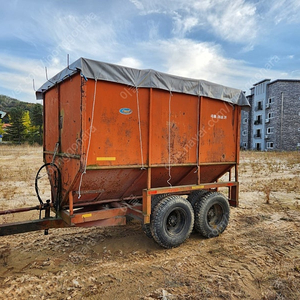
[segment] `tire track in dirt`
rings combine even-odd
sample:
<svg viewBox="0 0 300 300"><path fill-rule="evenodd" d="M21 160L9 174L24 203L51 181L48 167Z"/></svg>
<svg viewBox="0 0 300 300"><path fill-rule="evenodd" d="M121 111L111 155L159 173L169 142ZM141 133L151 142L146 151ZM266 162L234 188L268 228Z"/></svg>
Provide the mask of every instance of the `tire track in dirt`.
<svg viewBox="0 0 300 300"><path fill-rule="evenodd" d="M231 215L229 226L221 236L207 240L195 233L180 247L168 250L160 248L154 241L146 237L137 223L131 222L126 227L104 228L71 228L51 230L47 237L38 232L5 237L1 237L0 252L0 299L164 299L261 299L265 300L282 299L300 299L300 234L299 229L300 213L299 206L295 204L299 198L297 183L299 179L299 159L293 153L280 156L280 161L275 154L265 153L242 153L241 174L240 208L231 208ZM0 183L1 205L9 208L10 200L19 205L19 201L28 191L27 173L22 175L25 183L20 184L19 168L10 168L13 173L6 176ZM36 155L28 157L20 156L24 164L24 169L33 168L33 161L39 163L39 159L33 159L42 151L36 151ZM268 191L263 188L271 184L270 204L266 204L266 195ZM31 192L27 205L38 204ZM4 164L8 166L13 163L5 159ZM17 191L10 195L8 191ZM10 188L5 188L9 182Z"/></svg>
<svg viewBox="0 0 300 300"><path fill-rule="evenodd" d="M194 233L190 239L179 248L167 250L159 248L156 244L141 233L139 225L133 224L127 228L101 229L90 229L75 233L60 232L52 238L42 238L35 234L32 243L23 248L16 243L16 248L23 256L30 255L31 263L18 270L8 271L5 275L11 274L1 287L2 294L12 296L16 293L15 300L33 296L32 287L45 286L47 290L40 290L36 297L48 299L63 299L66 294L75 299L118 299L121 293L123 299L159 299L163 293L168 293L170 299L200 299L220 297L227 299L240 299L247 297L260 300L267 275L277 273L276 265L282 265L290 273L293 266L287 263L289 256L293 256L293 252L299 245L299 235L289 222L281 221L286 226L284 231L271 224L268 226L271 230L266 230L266 224L271 220L265 215L260 216L252 215L252 211L246 210L249 215L242 214L242 210L235 209L234 221L221 236L209 240L203 239ZM34 250L36 244L40 245L38 251ZM82 249L90 249L82 254ZM285 232L290 232L288 239ZM89 248L82 248L89 244ZM277 247L273 247L280 241Z"/></svg>

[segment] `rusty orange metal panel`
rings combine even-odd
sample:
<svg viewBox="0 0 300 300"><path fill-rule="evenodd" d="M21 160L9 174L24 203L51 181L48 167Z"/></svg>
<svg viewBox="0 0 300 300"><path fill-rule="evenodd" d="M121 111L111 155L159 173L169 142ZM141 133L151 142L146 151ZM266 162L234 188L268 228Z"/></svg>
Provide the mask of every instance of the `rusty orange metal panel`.
<svg viewBox="0 0 300 300"><path fill-rule="evenodd" d="M155 89L157 90L153 90L152 111L152 123L154 127L152 133L152 143L151 147L152 151L152 155L151 160L152 164L173 164L196 163L196 146L193 148L188 146L189 144L193 144L197 145L197 115L198 97L190 95L175 93L170 94L169 92Z"/></svg>
<svg viewBox="0 0 300 300"><path fill-rule="evenodd" d="M85 141L85 149L89 148L89 152L87 165L111 166L132 165L138 165L147 164L148 150L148 123L149 89L139 89L137 94L136 89L119 84L109 82L99 81L95 90L95 81L89 80L86 87L86 122L85 126L88 131L92 125L93 129L90 141L88 136ZM93 104L95 98L95 103Z"/></svg>
<svg viewBox="0 0 300 300"><path fill-rule="evenodd" d="M60 152L68 154L77 155L81 154L81 113L81 77L77 75L68 80L66 80L61 84L60 89L60 123L61 139Z"/></svg>
<svg viewBox="0 0 300 300"><path fill-rule="evenodd" d="M79 227L89 227L96 226L101 227L112 226L116 226L125 225L126 223L126 217L124 216L117 216L117 217L101 220L94 221L90 222L79 223L74 226Z"/></svg>
<svg viewBox="0 0 300 300"><path fill-rule="evenodd" d="M86 212L82 213L75 213L73 217L71 219L72 224L76 224L81 223L90 222L98 220L105 219L113 218L117 216L125 216L127 212L127 208L125 207L120 207L122 208L117 208L109 209L105 210L105 209L97 211Z"/></svg>
<svg viewBox="0 0 300 300"><path fill-rule="evenodd" d="M45 127L44 131L45 143L45 148L44 159L47 164L53 161L53 155L55 155L54 162L59 168L61 170L62 188L62 199L61 204L65 204L68 200L68 193L79 174L80 166L80 155L82 151L81 139L81 130L82 126L81 117L81 78L79 74L51 89L45 94L44 102L45 110ZM56 153L54 153L57 143L59 143Z"/></svg>
<svg viewBox="0 0 300 300"><path fill-rule="evenodd" d="M55 145L59 139L59 112L58 97L59 95L58 88L53 87L55 88L50 89L45 95L44 102L44 130L45 128L44 135L44 150L49 151L54 151L55 147Z"/></svg>
<svg viewBox="0 0 300 300"><path fill-rule="evenodd" d="M201 113L200 126L201 130L200 143L200 162L229 162L236 161L237 155L237 146L238 140L237 131L238 123L236 119L236 114L237 112L236 107L225 102L208 98L202 97L201 102Z"/></svg>
<svg viewBox="0 0 300 300"><path fill-rule="evenodd" d="M111 199L120 199L125 198L132 197L133 200L135 196L136 197L141 196L142 190L146 187L147 181L147 171L136 168L129 168L125 169L117 169L95 170L87 170L87 173L82 177L81 190L81 198L79 198L78 192L75 193L74 198L74 203L90 201L97 201ZM77 182L77 186L74 186L74 190L77 191L78 190L79 182Z"/></svg>
<svg viewBox="0 0 300 300"><path fill-rule="evenodd" d="M204 165L200 167L201 177L201 183L207 183L214 182L216 181L232 168L234 166L231 164L227 164L217 165L211 164L213 165Z"/></svg>

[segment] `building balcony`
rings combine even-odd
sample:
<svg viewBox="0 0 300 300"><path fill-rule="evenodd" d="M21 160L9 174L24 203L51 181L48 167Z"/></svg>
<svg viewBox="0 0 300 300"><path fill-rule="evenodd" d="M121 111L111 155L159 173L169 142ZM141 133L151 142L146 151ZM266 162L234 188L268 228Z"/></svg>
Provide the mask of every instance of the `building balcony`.
<svg viewBox="0 0 300 300"><path fill-rule="evenodd" d="M255 111L258 111L263 110L263 106L261 105L259 105L255 107Z"/></svg>
<svg viewBox="0 0 300 300"><path fill-rule="evenodd" d="M261 138L261 134L256 134L255 133L254 138L258 138L256 139Z"/></svg>

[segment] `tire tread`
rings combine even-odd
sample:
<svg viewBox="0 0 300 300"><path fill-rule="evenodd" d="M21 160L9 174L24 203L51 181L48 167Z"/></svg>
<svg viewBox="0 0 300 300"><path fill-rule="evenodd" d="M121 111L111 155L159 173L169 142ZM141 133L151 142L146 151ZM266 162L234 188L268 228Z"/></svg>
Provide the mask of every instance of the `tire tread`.
<svg viewBox="0 0 300 300"><path fill-rule="evenodd" d="M154 209L159 202L165 198L171 195L169 194L158 194L160 195L155 195L151 200L151 217L154 210ZM146 223L148 224L143 224L142 227L143 232L145 233L148 238L153 238L151 231L150 224L151 223Z"/></svg>
<svg viewBox="0 0 300 300"><path fill-rule="evenodd" d="M229 222L230 212L229 204L228 201L222 193L216 192L209 192L203 197L202 201L196 202L194 209L195 211L195 227L196 231L197 231L205 237L209 238L218 236L219 235L225 230ZM210 230L209 226L206 221L207 206L209 206L211 202L213 202L216 197L221 197L223 203L226 207L224 208L228 211L228 215L224 217L223 218L218 227L215 231ZM226 215L226 210L225 213Z"/></svg>
<svg viewBox="0 0 300 300"><path fill-rule="evenodd" d="M154 240L160 245L165 248L173 248L178 246L182 243L187 239L188 239L193 229L194 219L194 213L192 208L191 205L188 200L184 199L181 197L174 195L173 196L169 196L161 201L155 208L153 212L153 218L151 222L151 232ZM157 217L162 214L168 204L170 207L173 203L174 204L179 202L186 204L188 208L189 206L191 218L191 224L184 238L179 238L177 243L172 243L168 241L167 241L160 237L156 229L160 227L160 219Z"/></svg>

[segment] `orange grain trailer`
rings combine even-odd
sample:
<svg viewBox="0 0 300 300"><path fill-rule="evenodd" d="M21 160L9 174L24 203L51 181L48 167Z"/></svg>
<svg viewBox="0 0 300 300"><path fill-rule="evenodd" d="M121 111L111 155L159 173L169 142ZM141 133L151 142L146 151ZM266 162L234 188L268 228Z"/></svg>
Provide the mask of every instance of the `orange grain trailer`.
<svg viewBox="0 0 300 300"><path fill-rule="evenodd" d="M152 70L139 70L81 58L46 82L37 92L37 99L43 99L44 107L44 164L38 172L36 179L36 188L40 205L32 209L45 210L45 218L31 222L26 231L19 223L11 225L5 224L0 227L0 235L65 226L101 226L126 225L126 215L140 220L145 233L163 247L168 248L178 246L188 238L193 228L206 237L215 237L224 231L229 221L229 204L237 207L239 186L238 179L240 117L241 107L249 105L242 91L201 80L189 79L166 74ZM39 192L39 181L46 170L51 184L51 199L45 202ZM226 196L219 192L219 188L227 188ZM50 209L55 213L55 217L50 218Z"/></svg>

